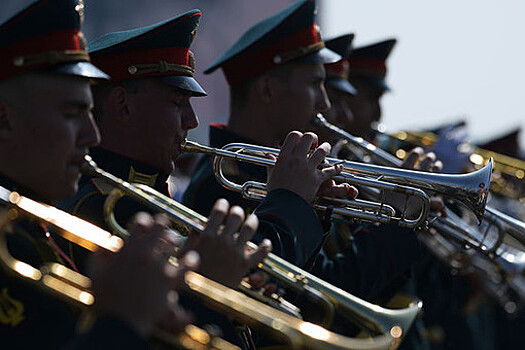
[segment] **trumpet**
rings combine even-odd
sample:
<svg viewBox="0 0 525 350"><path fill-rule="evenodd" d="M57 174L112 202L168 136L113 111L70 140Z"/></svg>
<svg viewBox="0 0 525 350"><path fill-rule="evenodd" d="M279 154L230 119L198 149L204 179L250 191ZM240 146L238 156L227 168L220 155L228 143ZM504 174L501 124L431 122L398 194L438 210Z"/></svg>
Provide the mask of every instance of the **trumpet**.
<svg viewBox="0 0 525 350"><path fill-rule="evenodd" d="M484 232L468 224L453 212L449 211L448 217L433 216L429 221L429 226L438 232L431 235L419 235L420 240L441 260L456 270L469 270L485 276L486 286L490 294L496 297L507 312L512 313L516 312L518 302L507 297L506 289L510 288L518 298L525 301L525 284L524 280L525 252L511 246L505 242L506 237L511 236L521 244L525 246L525 223L506 215L487 205L484 215L484 219L488 224ZM367 160L393 166L401 166L402 160L360 138L356 137L327 121L322 115L318 114L314 122L338 135L342 140L336 148L340 148L343 142L357 149L361 157L366 156ZM490 226L498 228L497 234L490 234ZM465 251L464 247L473 248Z"/></svg>
<svg viewBox="0 0 525 350"><path fill-rule="evenodd" d="M439 218L433 219L433 222L441 223L453 229L450 233L463 244L476 248L489 253L495 251L503 241L504 233L512 236L522 244L525 245L525 223L511 217L487 205L485 209L484 217L489 223L498 227L503 234L499 235L490 249L488 246L474 237L479 236L479 231L472 229L470 225L464 224L462 220L451 212L452 219ZM319 113L315 120L316 124L324 127L337 134L341 139L367 153L371 158L371 160L392 166L398 167L402 165L402 160L375 146L360 138L356 137L332 124L331 124ZM457 236L457 232L463 233Z"/></svg>
<svg viewBox="0 0 525 350"><path fill-rule="evenodd" d="M493 182L491 186L491 192L507 197L513 198L519 200L525 198L525 187L522 182L525 177L525 161L517 158L470 145L465 143L458 146L459 151L463 150L471 152L468 160L470 167L477 169L484 165L492 158L494 161L494 169ZM385 135L391 140L390 145L393 148L398 148L400 143L407 144L419 145L427 148L432 146L437 141L437 135L430 132L402 131L390 135L381 133L381 135ZM398 149L394 150L401 156L404 154L404 150Z"/></svg>
<svg viewBox="0 0 525 350"><path fill-rule="evenodd" d="M20 218L35 220L48 226L52 226L62 237L91 251L100 249L115 253L122 248L124 241L119 237L111 234L90 223L73 216L54 207L40 203L4 188L0 186L0 264L4 267L5 271L32 284L37 288L56 297L60 298L77 308L89 313L95 301L95 297L91 291L91 280L87 277L58 263L48 262L38 268L32 266L13 257L8 248L6 225ZM195 326L190 324L183 331L176 335L158 329L153 332L153 338L175 349L198 350L196 349L238 350L238 347ZM202 284L203 278L192 272L187 274L185 279L187 284L196 279ZM222 291L225 287L217 286L218 291Z"/></svg>
<svg viewBox="0 0 525 350"><path fill-rule="evenodd" d="M489 160L485 167L469 174L455 175L444 175L463 178L467 179L471 178L475 180L483 180L481 181L473 181L474 185L469 185L465 191L460 188L451 189L447 198L451 198L461 203L471 209L480 224L484 216L484 212L487 202L492 169L492 160ZM318 125L327 129L338 136L347 143L357 148L369 157L369 161L376 162L398 168L402 166L402 160L375 146L363 139L352 135L344 130L328 122L321 114L317 114L314 122ZM476 191L475 186L476 182L481 190L478 197L474 197L474 200L470 199L462 200L466 197L466 193L472 193L472 191ZM452 194L456 190L460 190L459 196ZM437 191L435 192L447 195L447 192L442 192ZM470 174L478 174L478 176L473 176Z"/></svg>
<svg viewBox="0 0 525 350"><path fill-rule="evenodd" d="M482 286L486 293L497 301L509 316L515 315L522 310L525 305L525 252L523 248L524 223L508 216L492 208L486 208L484 227L477 229L467 224L451 211L448 218L439 218L432 226L438 231L431 235L424 235L418 236L442 262L450 265L454 270L466 273L473 273L482 277ZM448 238L443 240L441 234Z"/></svg>
<svg viewBox="0 0 525 350"><path fill-rule="evenodd" d="M472 211L481 223L486 203L491 175L492 163L487 164L484 168L472 173L459 175L437 174L394 168L341 160L334 158L327 158L324 164L328 166L342 163L343 171L333 179L344 182L376 188L384 193L395 192L419 198L422 204L419 216L415 219L407 218L406 209L398 216L391 215L395 210L383 202L351 201L323 197L321 200L330 202L331 205L313 204L314 208L323 212L327 211L355 219L397 225L409 228L425 227L431 201L427 193L438 193L454 198ZM267 147L238 143L229 144L220 149L205 146L187 140L180 146L183 151L201 153L215 156L214 163L215 178L226 188L241 193L245 198L259 200L264 198L266 192L265 184L253 181L248 181L241 185L228 180L224 175L222 169L223 160L228 159L266 166L274 165L276 161L266 158L267 154L278 155L279 150Z"/></svg>
<svg viewBox="0 0 525 350"><path fill-rule="evenodd" d="M485 215L488 221L492 223L497 226L499 230L511 236L518 241L521 245L525 246L525 222L521 221L506 214L492 207L488 207Z"/></svg>
<svg viewBox="0 0 525 350"><path fill-rule="evenodd" d="M375 337L362 339L350 338L332 333L317 325L299 320L295 317L280 312L263 304L265 309L258 303L253 307L257 310L251 317L257 316L264 311L269 313L257 321L263 325L270 323L282 332L286 332L286 338L294 345L295 341L301 345L297 348L359 349L396 348L404 335L420 311L422 306L419 300L409 302L407 307L400 309L386 309L360 299L316 277L275 255L270 253L267 258L257 267L293 290L298 291L308 288L314 289L327 298L336 310ZM117 232L121 229L112 214L114 206L121 197L126 195L141 201L155 210L166 214L171 220L184 223L197 232L202 232L206 226L207 218L159 193L150 187L140 184L130 184L98 168L92 160L86 157L86 161L82 168L83 173L101 178L115 188L108 197L104 208L108 222ZM240 321L250 324L255 323L247 315L254 311L249 311L246 315L233 314L240 317ZM248 247L257 248L253 243L248 242ZM241 300L254 300L246 297ZM232 310L225 310L229 315ZM281 317L287 322L280 322ZM316 346L309 345L312 341Z"/></svg>

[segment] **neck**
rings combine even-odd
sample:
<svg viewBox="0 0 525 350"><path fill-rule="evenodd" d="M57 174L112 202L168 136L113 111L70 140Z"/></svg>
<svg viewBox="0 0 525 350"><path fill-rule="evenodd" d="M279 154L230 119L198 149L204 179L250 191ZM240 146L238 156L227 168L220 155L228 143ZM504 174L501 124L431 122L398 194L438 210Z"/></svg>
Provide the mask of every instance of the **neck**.
<svg viewBox="0 0 525 350"><path fill-rule="evenodd" d="M281 141L281 136L277 127L272 122L271 116L263 106L247 106L246 108L236 110L232 110L228 124L228 129L233 132L241 136L255 141L259 145L273 147L277 147Z"/></svg>
<svg viewBox="0 0 525 350"><path fill-rule="evenodd" d="M133 153L132 144L129 143L129 141L134 139L133 135L128 135L125 131L113 129L110 125L106 125L100 128L101 136L101 141L99 147L115 153L117 153L133 159L134 158Z"/></svg>
<svg viewBox="0 0 525 350"><path fill-rule="evenodd" d="M148 158L144 159L143 155L144 153L143 149L144 145L140 141L142 136L137 131L137 129L129 126L111 122L107 122L100 125L101 140L99 148L112 152L138 162L153 166ZM107 120L114 120L111 117Z"/></svg>

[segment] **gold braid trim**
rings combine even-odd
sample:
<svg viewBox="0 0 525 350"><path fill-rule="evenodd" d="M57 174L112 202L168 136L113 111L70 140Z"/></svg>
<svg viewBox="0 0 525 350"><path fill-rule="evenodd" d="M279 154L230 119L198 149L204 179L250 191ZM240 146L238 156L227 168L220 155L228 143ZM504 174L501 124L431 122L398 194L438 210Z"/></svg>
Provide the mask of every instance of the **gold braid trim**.
<svg viewBox="0 0 525 350"><path fill-rule="evenodd" d="M172 64L165 61L161 61L157 63L145 64L136 64L128 67L128 72L133 75L154 73L159 72L161 73L166 72L177 72L182 73L186 75L193 76L194 74L194 69L188 66L176 64Z"/></svg>
<svg viewBox="0 0 525 350"><path fill-rule="evenodd" d="M305 47L301 47L296 49L292 51L285 52L275 56L273 60L275 64L281 64L306 55L320 50L324 48L325 46L324 42L321 41L310 45Z"/></svg>
<svg viewBox="0 0 525 350"><path fill-rule="evenodd" d="M86 61L90 61L89 54L85 51L68 50L64 51L50 51L42 53L30 55L22 56L18 56L13 59L13 64L18 67L42 64L55 64L71 62Z"/></svg>

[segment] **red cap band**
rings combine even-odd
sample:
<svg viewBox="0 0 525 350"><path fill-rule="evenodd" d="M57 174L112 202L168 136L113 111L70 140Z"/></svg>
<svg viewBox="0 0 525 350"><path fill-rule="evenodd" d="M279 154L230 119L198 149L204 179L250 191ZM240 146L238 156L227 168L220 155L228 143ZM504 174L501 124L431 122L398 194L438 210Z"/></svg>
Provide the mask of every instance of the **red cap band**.
<svg viewBox="0 0 525 350"><path fill-rule="evenodd" d="M317 25L313 25L264 47L262 50L255 50L239 56L224 64L223 69L228 83L232 85L255 76L276 66L287 61L281 55L285 56L290 52L298 51L311 45L322 42Z"/></svg>
<svg viewBox="0 0 525 350"><path fill-rule="evenodd" d="M79 29L68 29L49 33L29 39L1 49L2 53L0 56L0 80L8 78L42 66L57 63L65 63L75 61L79 61L78 57L67 60L67 53L74 52L85 53L86 59L88 56L85 47L85 40L82 33ZM35 55L40 55L48 53L47 60L36 63L31 63L28 56ZM56 52L55 58L51 53ZM64 55L59 57L62 52ZM53 62L54 58L56 62Z"/></svg>
<svg viewBox="0 0 525 350"><path fill-rule="evenodd" d="M348 78L349 68L349 64L347 60L343 59L333 63L329 64L325 64L325 68L327 77L337 77L341 78L346 79Z"/></svg>
<svg viewBox="0 0 525 350"><path fill-rule="evenodd" d="M381 59L359 58L352 58L350 61L350 71L351 71L350 75L358 75L363 74L376 76L381 77L385 77L387 69L385 60Z"/></svg>
<svg viewBox="0 0 525 350"><path fill-rule="evenodd" d="M112 80L122 80L152 76L166 76L168 71L170 75L178 75L193 76L193 64L189 49L184 47L167 47L165 48L158 48L141 51L124 52L112 55L101 55L97 56L97 53L92 54L92 62L98 67L111 76ZM162 69L146 73L140 73L140 66L160 63L165 62L169 65L174 65L181 66L179 70L175 70L169 69L162 71Z"/></svg>

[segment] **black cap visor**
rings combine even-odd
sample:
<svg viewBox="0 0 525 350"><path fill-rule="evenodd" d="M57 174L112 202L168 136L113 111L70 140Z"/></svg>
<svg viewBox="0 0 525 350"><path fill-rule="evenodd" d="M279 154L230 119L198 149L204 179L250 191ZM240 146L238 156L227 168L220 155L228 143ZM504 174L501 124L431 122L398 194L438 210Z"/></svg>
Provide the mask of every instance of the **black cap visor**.
<svg viewBox="0 0 525 350"><path fill-rule="evenodd" d="M207 93L193 77L183 76L172 75L168 76L159 77L158 79L171 86L190 92L193 96L200 97L207 96Z"/></svg>
<svg viewBox="0 0 525 350"><path fill-rule="evenodd" d="M306 55L293 60L292 62L297 63L310 63L317 64L315 63L325 64L334 63L342 59L342 56L327 48L324 48L320 50Z"/></svg>
<svg viewBox="0 0 525 350"><path fill-rule="evenodd" d="M68 75L88 78L91 79L109 80L109 76L105 73L89 62L76 62L74 63L70 63L58 65L51 68L48 70L51 72Z"/></svg>
<svg viewBox="0 0 525 350"><path fill-rule="evenodd" d="M352 86L348 80L341 78L328 78L326 81L326 85L331 87L344 93L354 96L357 94L357 90Z"/></svg>

